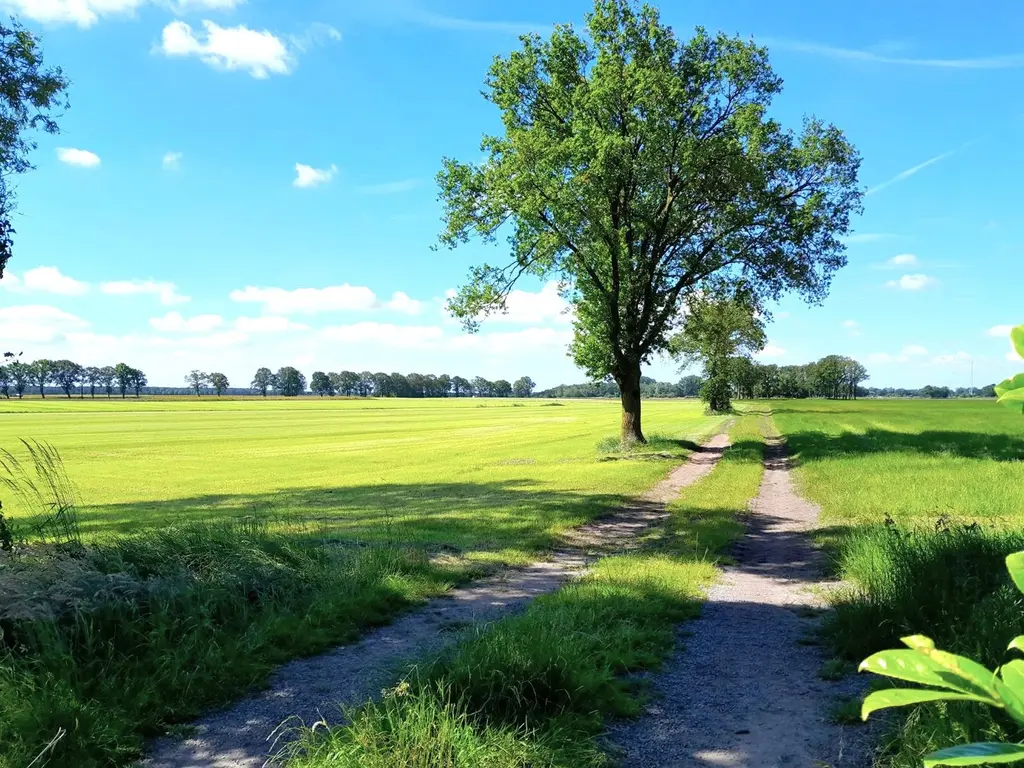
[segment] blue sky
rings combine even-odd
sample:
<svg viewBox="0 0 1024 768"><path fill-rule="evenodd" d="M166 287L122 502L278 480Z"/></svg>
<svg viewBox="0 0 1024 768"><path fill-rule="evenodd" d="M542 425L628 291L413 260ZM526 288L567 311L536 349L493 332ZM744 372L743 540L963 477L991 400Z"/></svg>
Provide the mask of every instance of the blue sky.
<svg viewBox="0 0 1024 768"><path fill-rule="evenodd" d="M481 134L497 129L497 113L479 95L490 58L516 47L516 34L560 22L581 23L589 2L381 0L365 4L317 0L0 0L42 36L47 62L62 66L73 82L61 136L41 138L34 171L20 179L16 253L0 286L0 343L34 357L71 357L89 365L126 361L147 371L153 384L178 385L191 367L225 371L236 385L246 385L256 367L295 364L305 371L363 369L509 378L529 374L542 386L584 378L564 355L571 328L553 286L529 283L512 299L512 313L468 337L443 311L444 297L490 249L472 245L453 252L429 250L440 227L433 178L444 154L477 161ZM697 25L752 37L766 45L786 86L775 112L789 126L809 113L838 124L862 152L866 209L849 244L849 261L821 308L786 299L778 308L762 359L784 365L842 352L866 362L876 385L970 384L971 363L978 386L1021 369L1011 354L1005 328L1024 321L1019 267L1024 261L1022 218L1024 41L1024 8L1002 2L970 14L955 2L836 4L809 12L805 2L664 2L663 18L685 36ZM659 360L648 372L658 378L678 377L673 363Z"/></svg>

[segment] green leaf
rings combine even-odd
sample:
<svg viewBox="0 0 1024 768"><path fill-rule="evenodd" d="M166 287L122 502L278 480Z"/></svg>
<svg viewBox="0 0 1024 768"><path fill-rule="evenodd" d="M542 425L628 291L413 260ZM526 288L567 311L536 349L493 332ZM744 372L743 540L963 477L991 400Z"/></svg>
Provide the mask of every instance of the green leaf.
<svg viewBox="0 0 1024 768"><path fill-rule="evenodd" d="M1017 552L1007 556L1005 561L1007 569L1012 579L1018 590L1024 593L1024 552ZM1015 641L1022 638L1016 638Z"/></svg>
<svg viewBox="0 0 1024 768"><path fill-rule="evenodd" d="M941 765L950 765L957 766L1015 762L1024 759L1024 745L990 742L979 742L938 751L926 756L923 761L925 768Z"/></svg>
<svg viewBox="0 0 1024 768"><path fill-rule="evenodd" d="M1015 649L1024 652L1024 635L1021 635L1014 638L1008 646L1007 650L1013 650Z"/></svg>
<svg viewBox="0 0 1024 768"><path fill-rule="evenodd" d="M1020 325L1012 329L1010 335L1013 345L1018 355L1022 358L1024 358L1024 325Z"/></svg>
<svg viewBox="0 0 1024 768"><path fill-rule="evenodd" d="M1001 398L1008 393L1024 388L1024 372L1003 381L995 387L996 395Z"/></svg>
<svg viewBox="0 0 1024 768"><path fill-rule="evenodd" d="M874 654L860 664L860 670L919 684L948 689L962 693L984 697L989 702L998 705L997 694L993 685L995 674L972 660L935 649L931 640L923 636L903 637L903 642L916 650L889 650Z"/></svg>
<svg viewBox="0 0 1024 768"><path fill-rule="evenodd" d="M987 703L986 699L974 695L927 689L888 689L872 693L866 697L862 705L861 718L866 721L870 714L880 709L943 700L972 700Z"/></svg>

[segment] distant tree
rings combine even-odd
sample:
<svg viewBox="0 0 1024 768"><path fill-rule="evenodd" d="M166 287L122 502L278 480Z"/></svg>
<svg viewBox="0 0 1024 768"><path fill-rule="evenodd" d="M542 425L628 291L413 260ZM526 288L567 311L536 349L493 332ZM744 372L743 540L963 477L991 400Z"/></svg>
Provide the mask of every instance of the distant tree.
<svg viewBox="0 0 1024 768"><path fill-rule="evenodd" d="M448 397L452 387L452 380L450 376L446 374L443 374L437 377L437 388L438 396L443 397Z"/></svg>
<svg viewBox="0 0 1024 768"><path fill-rule="evenodd" d="M868 380L870 377L865 366L853 359L846 358L844 370L844 377L847 390L847 398L856 400L859 387L863 382Z"/></svg>
<svg viewBox="0 0 1024 768"><path fill-rule="evenodd" d="M228 378L226 375L220 372L209 373L208 379L209 383L214 388L216 396L220 396L224 394L230 386Z"/></svg>
<svg viewBox="0 0 1024 768"><path fill-rule="evenodd" d="M47 359L34 360L30 365L30 375L32 384L38 388L41 397L45 399L45 387L52 379L54 372L54 362Z"/></svg>
<svg viewBox="0 0 1024 768"><path fill-rule="evenodd" d="M288 397L293 397L301 395L306 389L306 380L304 375L294 367L288 366L280 368L275 377L276 382L275 386L279 394Z"/></svg>
<svg viewBox="0 0 1024 768"><path fill-rule="evenodd" d="M531 378L527 376L523 376L515 381L513 385L513 394L519 398L527 398L531 396L536 385Z"/></svg>
<svg viewBox="0 0 1024 768"><path fill-rule="evenodd" d="M343 395L347 394L344 389L342 377L340 373L330 372L327 375L329 382L334 394Z"/></svg>
<svg viewBox="0 0 1024 768"><path fill-rule="evenodd" d="M5 398L10 399L10 385L12 380L10 371L7 365L0 365L0 392Z"/></svg>
<svg viewBox="0 0 1024 768"><path fill-rule="evenodd" d="M996 397L995 384L992 384L981 387L978 391L979 397L990 398Z"/></svg>
<svg viewBox="0 0 1024 768"><path fill-rule="evenodd" d="M185 381L193 390L197 396L201 396L201 389L209 381L209 375L194 368L191 372L185 376Z"/></svg>
<svg viewBox="0 0 1024 768"><path fill-rule="evenodd" d="M8 24L0 24L0 278L12 253L14 230L11 221L16 205L14 193L9 184L12 176L33 169L27 156L37 145L28 133L36 131L52 134L58 133L56 118L67 105L66 96L68 82L60 68L45 68L38 38L12 19Z"/></svg>
<svg viewBox="0 0 1024 768"><path fill-rule="evenodd" d="M100 369L100 375L99 382L102 384L104 392L109 399L113 392L113 384L116 377L114 366L105 366Z"/></svg>
<svg viewBox="0 0 1024 768"><path fill-rule="evenodd" d="M478 397L488 397L492 395L491 391L492 383L483 377L477 376L472 380L472 389L474 394Z"/></svg>
<svg viewBox="0 0 1024 768"><path fill-rule="evenodd" d="M512 384L506 380L500 379L491 383L491 394L495 397L508 397L512 395L513 391Z"/></svg>
<svg viewBox="0 0 1024 768"><path fill-rule="evenodd" d="M390 397L394 396L393 386L391 378L388 374L381 372L373 374L373 385L375 396L380 397ZM349 372L342 372L343 376Z"/></svg>
<svg viewBox="0 0 1024 768"><path fill-rule="evenodd" d="M455 397L459 397L472 394L472 385L470 381L460 376L454 376L451 381L452 385L452 391Z"/></svg>
<svg viewBox="0 0 1024 768"><path fill-rule="evenodd" d="M425 377L417 373L411 373L406 376L406 380L408 384L409 391L408 396L419 398L423 397L425 393Z"/></svg>
<svg viewBox="0 0 1024 768"><path fill-rule="evenodd" d="M81 365L70 360L65 359L61 360L53 361L51 378L64 392L69 399L72 392L77 385L83 378L85 370Z"/></svg>
<svg viewBox="0 0 1024 768"><path fill-rule="evenodd" d="M268 389L273 386L274 375L270 369L265 367L260 367L256 372L253 380L251 384L253 391L258 392L261 396L266 397Z"/></svg>
<svg viewBox="0 0 1024 768"><path fill-rule="evenodd" d="M95 399L97 386L101 384L103 375L102 368L95 366L90 366L85 368L83 380L89 387L91 398Z"/></svg>
<svg viewBox="0 0 1024 768"><path fill-rule="evenodd" d="M124 363L119 363L114 366L114 377L116 381L118 390L122 398L125 398L126 393L133 383L135 370Z"/></svg>
<svg viewBox="0 0 1024 768"><path fill-rule="evenodd" d="M688 375L681 378L677 385L679 396L684 397L695 397L699 396L700 391L703 381L701 377L696 375Z"/></svg>
<svg viewBox="0 0 1024 768"><path fill-rule="evenodd" d="M406 376L397 372L393 372L389 375L389 379L391 386L391 396L396 397L412 397L412 390Z"/></svg>
<svg viewBox="0 0 1024 768"><path fill-rule="evenodd" d="M141 389L148 384L148 380L144 372L139 369L134 368L130 368L129 375L129 385L134 392L136 398L140 398Z"/></svg>
<svg viewBox="0 0 1024 768"><path fill-rule="evenodd" d="M371 397L374 393L374 374L369 371L364 371L359 374L358 394L362 397Z"/></svg>
<svg viewBox="0 0 1024 768"><path fill-rule="evenodd" d="M335 389L327 373L321 371L317 371L312 374L310 381L310 390L321 397L326 395L333 396L335 393Z"/></svg>
<svg viewBox="0 0 1024 768"><path fill-rule="evenodd" d="M7 365L7 367L15 392L21 400L27 387L30 383L32 379L32 371L30 365L17 360Z"/></svg>
<svg viewBox="0 0 1024 768"><path fill-rule="evenodd" d="M704 294L691 297L681 331L672 338L670 346L671 353L686 364L701 363L705 378L700 395L712 412L725 412L731 408L730 366L735 367L734 358L746 356L764 347L765 335L762 322L754 311L754 306L740 297L726 297Z"/></svg>

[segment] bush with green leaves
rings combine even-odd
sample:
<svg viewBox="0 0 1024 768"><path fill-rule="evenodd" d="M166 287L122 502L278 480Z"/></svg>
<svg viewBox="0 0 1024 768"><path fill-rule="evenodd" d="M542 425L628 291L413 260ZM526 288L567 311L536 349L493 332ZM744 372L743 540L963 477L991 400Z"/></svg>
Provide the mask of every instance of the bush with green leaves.
<svg viewBox="0 0 1024 768"><path fill-rule="evenodd" d="M920 634L901 638L907 649L889 650L874 654L861 662L861 670L903 681L928 686L924 688L895 688L876 691L867 696L862 705L862 719L880 709L942 701L967 701L983 703L1002 710L1024 728L1024 659L1016 658L1002 665L994 672L970 659L939 650L931 639ZM1009 763L1024 760L1024 743L987 741L946 748L925 756L923 761L926 768L943 765L958 766ZM1001 383L995 388L999 402L1024 413L1024 372ZM1013 583L1024 594L1024 551L1006 557L1006 565ZM1011 330L1011 340L1018 354L1024 359L1024 325ZM1024 652L1024 634L1011 640L1007 650Z"/></svg>

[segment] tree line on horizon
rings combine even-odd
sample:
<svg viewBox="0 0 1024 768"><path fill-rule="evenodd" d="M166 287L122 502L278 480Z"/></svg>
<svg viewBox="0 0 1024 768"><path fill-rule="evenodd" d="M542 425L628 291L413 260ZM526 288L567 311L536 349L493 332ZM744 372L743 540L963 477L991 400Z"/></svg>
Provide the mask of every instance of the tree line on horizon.
<svg viewBox="0 0 1024 768"><path fill-rule="evenodd" d="M96 397L97 390L109 397L118 392L123 399L130 391L138 398L148 382L144 372L123 362L112 366L83 366L73 361L65 359L58 360L38 359L27 364L9 352L4 357L14 359L0 367L0 394L10 400L12 393L20 399L28 389L37 390L40 396L46 398L46 385L52 385L62 391L69 399L76 390L84 398L87 386L91 397Z"/></svg>
<svg viewBox="0 0 1024 768"><path fill-rule="evenodd" d="M740 399L802 399L816 397L831 399L855 399L859 397L932 398L995 397L995 385L989 385L978 388L955 388L929 385L920 388L862 387L868 376L866 368L852 358L831 354L817 361L802 365L761 364L746 357L734 357L727 362L726 375L731 394ZM687 375L674 383L657 381L649 376L641 379L642 396L646 398L699 397L706 378L698 375ZM618 386L612 381L560 385L538 392L538 397L567 398L613 398L619 396Z"/></svg>

